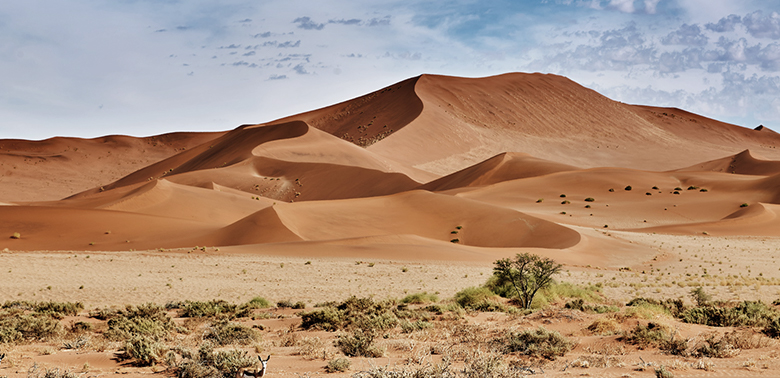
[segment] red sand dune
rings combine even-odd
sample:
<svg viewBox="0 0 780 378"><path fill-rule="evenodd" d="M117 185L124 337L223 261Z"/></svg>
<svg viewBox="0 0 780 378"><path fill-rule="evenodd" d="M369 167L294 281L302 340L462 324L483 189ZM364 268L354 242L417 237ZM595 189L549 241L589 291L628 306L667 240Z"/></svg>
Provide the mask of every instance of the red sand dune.
<svg viewBox="0 0 780 378"><path fill-rule="evenodd" d="M148 138L110 137L92 140L57 138L42 142L0 141L0 170L28 159L22 171L4 175L0 192L0 215L0 234L21 233L21 239L7 238L0 248L27 250L117 250L221 246L269 253L354 255L362 252L393 258L491 259L529 249L574 263L602 258L618 265L648 252L588 230L616 229L634 232L701 233L703 227L721 235L776 235L775 207L780 206L780 134L730 125L676 109L628 105L610 100L561 76L536 74L508 74L478 79L425 75L398 83L359 98L265 124L241 126L229 132L208 134L177 134ZM50 187L68 182L68 194ZM9 206L20 198L31 201ZM38 168L28 160L38 156Z"/></svg>
<svg viewBox="0 0 780 378"><path fill-rule="evenodd" d="M705 171L722 172L747 175L760 175L764 176L780 174L780 161L771 161L754 158L749 150L745 150L736 155L697 164L693 166L676 170L681 172L690 171Z"/></svg>
<svg viewBox="0 0 780 378"><path fill-rule="evenodd" d="M60 137L39 141L14 140L10 139L0 140L0 201L6 202L56 200L84 190L102 185L175 154L201 144L223 133L172 133L143 138L137 138L126 136L109 136L92 139L68 138Z"/></svg>

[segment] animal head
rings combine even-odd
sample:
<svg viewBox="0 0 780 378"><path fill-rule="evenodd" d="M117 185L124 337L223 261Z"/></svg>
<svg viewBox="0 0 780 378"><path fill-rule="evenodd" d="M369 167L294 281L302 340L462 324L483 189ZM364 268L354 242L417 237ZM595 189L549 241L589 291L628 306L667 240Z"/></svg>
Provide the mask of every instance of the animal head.
<svg viewBox="0 0 780 378"><path fill-rule="evenodd" d="M262 365L262 369L260 370L265 371L266 369L268 360L270 360L270 355L264 360L260 357L262 356L258 356L258 358Z"/></svg>

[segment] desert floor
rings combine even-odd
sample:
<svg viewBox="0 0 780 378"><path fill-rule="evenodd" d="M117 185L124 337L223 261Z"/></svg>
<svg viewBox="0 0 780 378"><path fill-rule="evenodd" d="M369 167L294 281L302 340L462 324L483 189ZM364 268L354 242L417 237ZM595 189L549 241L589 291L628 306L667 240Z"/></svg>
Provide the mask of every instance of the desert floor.
<svg viewBox="0 0 780 378"><path fill-rule="evenodd" d="M308 309L323 301L340 301L352 295L377 299L396 298L419 292L437 293L444 303L462 288L481 285L492 273L492 261L410 261L340 257L292 257L250 254L246 246L233 248L162 251L108 252L0 252L3 287L0 300L69 301L85 303L84 320L89 310L150 302L164 304L171 301L220 299L240 304L260 295L274 303L282 300L303 301ZM688 294L693 287L702 286L718 300L762 300L769 303L780 297L780 280L768 278L777 276L775 260L778 238L743 237L677 236L612 231L607 236L659 251L657 255L632 266L565 266L557 281L587 285L601 284L607 302L621 306L632 297L682 298L689 302ZM670 366L677 377L780 376L780 346L766 337L762 348L745 350L731 358L703 359L672 357L654 349L641 350L617 340L618 336L595 336L585 328L600 315L562 309L561 303L527 316L472 312L464 314L461 322L491 333L542 325L559 331L579 344L572 352L553 361L537 362L546 376L579 376L630 377L654 376L653 367L642 368L642 362ZM339 353L332 345L337 333L290 329L301 321L297 310L271 309L269 318L249 322L265 326L260 344L244 349L273 355L268 375L293 377L325 374L324 366ZM95 343L98 347L66 350L61 339L22 345L2 345L0 351L9 354L0 367L0 375L11 377L29 376L34 363L40 369L60 368L81 376L124 374L131 376L168 375L164 366L138 367L114 359L116 345ZM440 362L443 356L429 353L448 326L407 334L398 333L378 343L386 352L383 358L351 358L351 370L330 376L347 376L379 366L391 369ZM672 319L650 319L672 324L683 334L693 338L710 333L732 330L679 323ZM289 337L318 345L325 359L302 355L299 347L290 346ZM639 320L626 318L621 325L625 332Z"/></svg>

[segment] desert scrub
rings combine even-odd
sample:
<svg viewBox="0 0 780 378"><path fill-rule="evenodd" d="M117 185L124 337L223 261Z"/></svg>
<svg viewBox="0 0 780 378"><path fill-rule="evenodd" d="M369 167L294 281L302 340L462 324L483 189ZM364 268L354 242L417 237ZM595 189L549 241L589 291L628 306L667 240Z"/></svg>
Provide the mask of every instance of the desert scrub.
<svg viewBox="0 0 780 378"><path fill-rule="evenodd" d="M566 338L556 331L552 331L540 326L535 329L529 329L518 332L511 332L506 335L504 339L500 341L508 353L519 352L532 357L540 357L552 360L556 357L563 356L573 348L574 343Z"/></svg>
<svg viewBox="0 0 780 378"><path fill-rule="evenodd" d="M410 333L430 328L434 327L432 324L426 321L422 320L418 320L411 322L405 319L400 321L400 326L403 333Z"/></svg>
<svg viewBox="0 0 780 378"><path fill-rule="evenodd" d="M120 358L127 359L133 359L139 366L150 366L161 362L168 348L158 341L146 336L138 335L133 337L129 340L125 341L124 345L121 350L123 353Z"/></svg>
<svg viewBox="0 0 780 378"><path fill-rule="evenodd" d="M483 287L468 287L456 293L454 299L456 303L465 309L488 312L493 311L505 311L506 307L496 300L497 295L487 288Z"/></svg>
<svg viewBox="0 0 780 378"><path fill-rule="evenodd" d="M335 342L335 345L344 355L354 357L368 357L375 358L382 357L385 352L373 345L373 342L377 334L372 330L360 328L355 328L351 334L340 335Z"/></svg>
<svg viewBox="0 0 780 378"><path fill-rule="evenodd" d="M150 303L145 305L133 306L128 306L123 310L117 311L107 322L108 328L103 334L107 339L115 341L121 341L128 340L136 336L145 336L155 340L159 340L167 338L176 327L164 308L154 304Z"/></svg>
<svg viewBox="0 0 780 378"><path fill-rule="evenodd" d="M718 307L711 305L692 308L685 311L680 314L680 319L687 323L700 324L719 327L737 327L741 326L756 327L768 327L778 315L777 311L760 301L743 301L732 307Z"/></svg>
<svg viewBox="0 0 780 378"><path fill-rule="evenodd" d="M222 377L227 378L234 378L239 369L253 366L257 363L257 359L250 357L246 351L240 350L225 350L215 351L212 343L208 342L204 342L200 347L195 357L186 351L181 351L181 355L185 359L178 365L177 374L179 378L218 378Z"/></svg>
<svg viewBox="0 0 780 378"><path fill-rule="evenodd" d="M41 314L47 314L59 319L61 319L67 316L75 316L80 311L84 309L83 303L77 302L41 302L19 301L7 301L2 305L2 309L17 309L26 311L30 311Z"/></svg>
<svg viewBox="0 0 780 378"><path fill-rule="evenodd" d="M394 302L389 300L383 301L375 301L371 298L358 298L353 296L340 303L328 303L321 309L301 313L302 322L301 327L305 329L319 329L329 331L335 331L341 329L351 330L357 327L368 329L375 329L386 330L394 327L398 324L398 319L393 309Z"/></svg>
<svg viewBox="0 0 780 378"><path fill-rule="evenodd" d="M223 300L213 300L208 302L196 301L186 301L180 304L178 307L180 309L179 316L187 318L202 317L213 317L219 315L232 315L236 313L237 306Z"/></svg>
<svg viewBox="0 0 780 378"><path fill-rule="evenodd" d="M330 360L327 365L325 369L327 373L345 372L349 369L351 364L349 359L345 358L336 358Z"/></svg>
<svg viewBox="0 0 780 378"><path fill-rule="evenodd" d="M304 309L306 304L300 301L293 303L292 300L283 300L277 302L277 308L283 308L300 309Z"/></svg>
<svg viewBox="0 0 780 378"><path fill-rule="evenodd" d="M225 345L234 344L248 345L260 340L260 335L254 329L239 323L232 322L226 319L214 320L205 332L203 338L207 340L210 340L221 346Z"/></svg>
<svg viewBox="0 0 780 378"><path fill-rule="evenodd" d="M611 317L598 317L586 328L591 332L596 335L600 335L604 336L620 334L622 330L621 324L617 322L617 320Z"/></svg>
<svg viewBox="0 0 780 378"><path fill-rule="evenodd" d="M430 294L426 292L421 293L409 294L401 300L402 303L409 304L423 304L433 302L438 302L439 298L436 294Z"/></svg>
<svg viewBox="0 0 780 378"><path fill-rule="evenodd" d="M673 299L657 300L650 298L645 298L639 297L633 299L626 304L627 307L632 307L638 309L643 309L649 312L655 312L668 314L677 317L687 309L681 299Z"/></svg>
<svg viewBox="0 0 780 378"><path fill-rule="evenodd" d="M654 322L650 322L645 325L641 324L637 324L633 330L622 338L628 343L636 345L641 349L645 349L651 347L659 347L664 342L671 339L673 335L671 330L668 326Z"/></svg>
<svg viewBox="0 0 780 378"><path fill-rule="evenodd" d="M62 330L59 320L47 314L25 314L21 311L17 310L11 311L0 311L0 343L18 343L35 340L46 339L59 335Z"/></svg>

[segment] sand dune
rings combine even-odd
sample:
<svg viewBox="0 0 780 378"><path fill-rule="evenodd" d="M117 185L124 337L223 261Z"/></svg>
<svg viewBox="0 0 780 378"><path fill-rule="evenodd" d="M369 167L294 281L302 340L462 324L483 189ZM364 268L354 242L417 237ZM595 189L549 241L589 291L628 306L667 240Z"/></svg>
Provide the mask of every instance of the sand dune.
<svg viewBox="0 0 780 378"><path fill-rule="evenodd" d="M747 175L760 175L764 176L780 174L780 161L771 161L754 158L749 150L744 150L738 154L723 158L701 163L690 167L677 170L681 172L690 171L705 171L722 172Z"/></svg>
<svg viewBox="0 0 780 378"><path fill-rule="evenodd" d="M510 180L540 176L558 172L575 170L579 168L558 163L551 162L536 158L526 154L509 152L500 154L492 158L426 184L420 188L427 190L436 191L467 187L484 186Z"/></svg>
<svg viewBox="0 0 780 378"><path fill-rule="evenodd" d="M13 140L5 139L0 141L0 201L8 202L57 200L78 192L103 185L160 160L203 143L224 133L172 133L143 138L137 138L125 136L109 136L92 139L70 138L58 137L40 141Z"/></svg>
<svg viewBox="0 0 780 378"><path fill-rule="evenodd" d="M291 254L323 254L306 250L316 244L337 255L339 249L389 251L396 242L401 255L412 257L417 249L438 259L456 250L461 259L496 257L526 249L554 254L568 262L584 258L620 260L601 251L611 249L636 259L643 252L586 230L622 230L677 233L709 224L715 233L732 225L739 235L770 235L774 206L780 204L780 153L773 147L780 143L780 134L742 128L679 110L620 104L560 76L516 73L477 79L422 75L343 103L263 124L245 125L221 134L175 134L145 139L114 137L86 141L57 138L42 142L0 141L0 152L28 158L37 154L55 162L40 171L28 170L39 181L27 204L0 207L0 233L24 235L0 246L16 250L125 249L189 248L203 245L271 251L279 247ZM111 182L113 171L100 176L100 184L59 201L52 201L46 186L67 179L72 169L97 172L144 155L150 163ZM69 149L68 142L100 153L74 160L76 146ZM58 175L51 172L57 164L70 167ZM12 200L0 196L1 202L13 205Z"/></svg>

